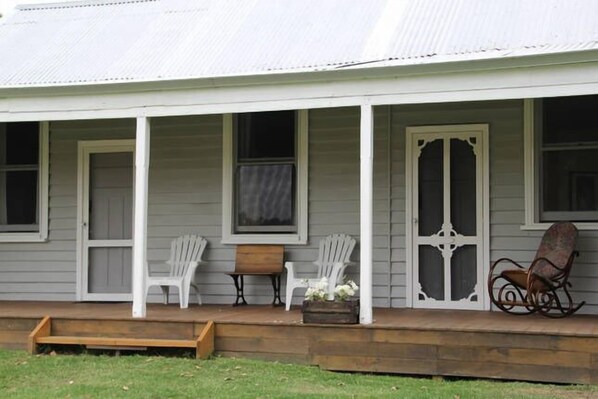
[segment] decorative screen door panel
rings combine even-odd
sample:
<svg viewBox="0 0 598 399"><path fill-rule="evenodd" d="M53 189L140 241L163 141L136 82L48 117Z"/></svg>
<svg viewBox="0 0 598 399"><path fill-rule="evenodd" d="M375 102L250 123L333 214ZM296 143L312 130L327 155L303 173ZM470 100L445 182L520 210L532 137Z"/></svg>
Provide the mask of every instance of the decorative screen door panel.
<svg viewBox="0 0 598 399"><path fill-rule="evenodd" d="M484 158L486 139L483 129L469 129L465 126L411 128L407 131L410 136L412 174L410 182L411 202L411 249L413 306L428 308L483 309L485 301L484 267L486 255L485 239L487 219L483 214L486 206L487 181Z"/></svg>
<svg viewBox="0 0 598 399"><path fill-rule="evenodd" d="M82 241L82 299L87 300L114 301L132 301L132 259L133 175L134 158L132 149L127 151L128 146L116 142L111 146L101 143L95 148L92 141L82 154L83 170L83 191L81 207L82 211L82 225L81 229Z"/></svg>

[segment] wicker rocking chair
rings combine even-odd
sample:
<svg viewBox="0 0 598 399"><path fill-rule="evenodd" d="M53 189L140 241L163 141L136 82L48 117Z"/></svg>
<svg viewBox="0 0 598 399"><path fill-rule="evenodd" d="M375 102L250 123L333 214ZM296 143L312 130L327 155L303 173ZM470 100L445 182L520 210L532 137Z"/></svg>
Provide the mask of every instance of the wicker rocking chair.
<svg viewBox="0 0 598 399"><path fill-rule="evenodd" d="M518 315L529 314L537 312L545 316L554 318L563 317L573 314L583 306L585 301L575 305L569 291L571 285L568 280L574 259L580 254L575 250L576 241L578 234L576 227L570 222L554 223L546 232L543 237L535 257L528 269L508 258L502 258L498 260L491 266L488 282L488 289L492 303L505 312ZM505 262L510 263L518 268L504 270L494 276L494 271L498 265Z"/></svg>

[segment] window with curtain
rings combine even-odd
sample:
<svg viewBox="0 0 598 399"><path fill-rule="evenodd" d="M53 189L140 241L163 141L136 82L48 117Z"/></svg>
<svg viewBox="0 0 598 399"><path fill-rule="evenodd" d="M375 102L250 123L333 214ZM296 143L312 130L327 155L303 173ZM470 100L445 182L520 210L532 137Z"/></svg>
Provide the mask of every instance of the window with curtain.
<svg viewBox="0 0 598 399"><path fill-rule="evenodd" d="M295 111L242 113L235 116L234 153L234 233L294 233L298 231L297 222L297 124Z"/></svg>

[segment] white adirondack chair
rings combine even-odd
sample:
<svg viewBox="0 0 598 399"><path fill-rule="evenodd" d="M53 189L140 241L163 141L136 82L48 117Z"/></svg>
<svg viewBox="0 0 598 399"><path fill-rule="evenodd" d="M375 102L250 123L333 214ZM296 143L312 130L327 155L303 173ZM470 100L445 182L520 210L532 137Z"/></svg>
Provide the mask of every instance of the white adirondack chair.
<svg viewBox="0 0 598 399"><path fill-rule="evenodd" d="M319 246L319 259L313 262L318 267L317 277L307 278L297 276L295 268L295 262L286 262L285 266L287 270L286 295L286 311L290 310L293 292L297 288L306 288L314 286L325 276L328 280L328 298L333 300L334 294L334 289L337 283L342 281L345 269L347 265L351 264L350 257L354 248L356 243L355 239L350 236L343 234L332 234L321 240Z"/></svg>
<svg viewBox="0 0 598 399"><path fill-rule="evenodd" d="M168 304L169 289L171 286L178 287L180 306L182 308L187 308L189 300L190 287L194 288L197 296L198 304L202 304L199 288L195 280L195 272L198 265L204 263L201 259L207 243L206 239L198 235L185 235L177 238L172 241L170 259L166 262L170 267L170 272L168 276L149 276L149 264L146 269L148 274L146 282L146 298L150 287L155 286L159 286L162 291L164 299L164 304Z"/></svg>

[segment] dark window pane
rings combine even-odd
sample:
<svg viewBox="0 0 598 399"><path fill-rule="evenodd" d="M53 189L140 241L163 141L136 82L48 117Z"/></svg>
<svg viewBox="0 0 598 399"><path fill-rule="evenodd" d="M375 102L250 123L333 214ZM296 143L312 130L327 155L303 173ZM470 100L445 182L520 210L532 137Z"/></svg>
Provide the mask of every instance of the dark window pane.
<svg viewBox="0 0 598 399"><path fill-rule="evenodd" d="M573 211L593 211L598 210L598 174L590 174L580 173L572 177L572 197L571 206Z"/></svg>
<svg viewBox="0 0 598 399"><path fill-rule="evenodd" d="M474 293L477 280L477 251L475 245L466 245L455 249L451 258L451 300L456 301L469 298L470 295ZM481 299L473 295L470 299L475 302Z"/></svg>
<svg viewBox="0 0 598 399"><path fill-rule="evenodd" d="M566 143L585 142L598 142L598 95L592 95L590 96L581 96L549 98L542 100L543 118L543 143L550 145Z"/></svg>
<svg viewBox="0 0 598 399"><path fill-rule="evenodd" d="M540 203L540 213L541 221L549 222L561 220L580 221L598 221L598 165L596 161L598 149L593 148L598 142L598 95L562 97L542 99L540 111L536 116L541 121L539 134L542 138L539 167L541 172L540 187L542 197Z"/></svg>
<svg viewBox="0 0 598 399"><path fill-rule="evenodd" d="M5 195L6 201L6 224L11 225L17 224L20 225L35 225L37 222L37 183L38 175L37 171L16 171L10 172L0 173L0 181L4 175L6 192Z"/></svg>
<svg viewBox="0 0 598 399"><path fill-rule="evenodd" d="M443 140L436 140L425 145L421 151L419 159L419 179L418 186L419 194L419 234L422 236L427 236L435 234L442 228L443 219Z"/></svg>
<svg viewBox="0 0 598 399"><path fill-rule="evenodd" d="M39 124L36 122L19 122L17 123L8 123L6 126L6 165L29 165L38 164L39 154Z"/></svg>
<svg viewBox="0 0 598 399"><path fill-rule="evenodd" d="M294 158L295 154L295 111L278 111L274 112L246 113L237 115L237 137L238 161L247 160L282 158Z"/></svg>
<svg viewBox="0 0 598 399"><path fill-rule="evenodd" d="M419 276L418 276L422 291L425 296L420 293L418 299L423 300L427 299L426 297L438 300L445 300L444 277L444 260L440 251L436 248L427 245L423 245L419 247Z"/></svg>
<svg viewBox="0 0 598 399"><path fill-rule="evenodd" d="M578 211L598 211L598 162L598 149L581 150L549 151L543 154L542 186L543 200L543 210L547 212Z"/></svg>
<svg viewBox="0 0 598 399"><path fill-rule="evenodd" d="M457 139L450 139L451 153L450 157L451 199L451 221L456 232L468 236L475 236L477 228L476 215L477 211L476 202L476 157L472 147L468 142Z"/></svg>
<svg viewBox="0 0 598 399"><path fill-rule="evenodd" d="M237 226L239 230L246 226L295 226L294 218L295 167L291 165L254 165L238 166L237 171Z"/></svg>

